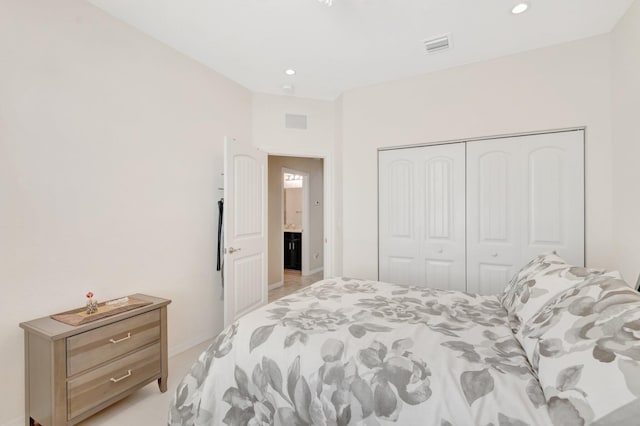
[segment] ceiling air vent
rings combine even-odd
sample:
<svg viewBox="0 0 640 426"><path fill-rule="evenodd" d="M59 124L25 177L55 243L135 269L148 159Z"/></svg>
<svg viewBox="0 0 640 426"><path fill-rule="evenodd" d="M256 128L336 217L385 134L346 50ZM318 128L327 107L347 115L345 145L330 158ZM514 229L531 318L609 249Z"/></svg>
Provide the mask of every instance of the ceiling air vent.
<svg viewBox="0 0 640 426"><path fill-rule="evenodd" d="M426 40L424 42L425 49L427 54L432 54L450 49L452 46L451 38L451 34L446 34L441 36Z"/></svg>
<svg viewBox="0 0 640 426"><path fill-rule="evenodd" d="M299 129L303 130L307 129L307 116L300 114L291 114L287 113L285 116L285 127L289 129Z"/></svg>

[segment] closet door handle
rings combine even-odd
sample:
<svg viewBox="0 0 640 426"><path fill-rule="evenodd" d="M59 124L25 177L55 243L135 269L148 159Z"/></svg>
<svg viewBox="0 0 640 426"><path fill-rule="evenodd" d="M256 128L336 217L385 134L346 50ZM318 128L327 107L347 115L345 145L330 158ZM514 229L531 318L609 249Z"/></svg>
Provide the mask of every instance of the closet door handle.
<svg viewBox="0 0 640 426"><path fill-rule="evenodd" d="M490 255L492 256L490 257L494 257L494 258L498 257L498 253L494 253Z"/></svg>
<svg viewBox="0 0 640 426"><path fill-rule="evenodd" d="M238 249L231 247L230 246L227 250L228 253L231 254L235 253L236 252L241 250L240 248L236 248Z"/></svg>
<svg viewBox="0 0 640 426"><path fill-rule="evenodd" d="M438 254L442 254L443 252L443 248L439 248L437 251Z"/></svg>

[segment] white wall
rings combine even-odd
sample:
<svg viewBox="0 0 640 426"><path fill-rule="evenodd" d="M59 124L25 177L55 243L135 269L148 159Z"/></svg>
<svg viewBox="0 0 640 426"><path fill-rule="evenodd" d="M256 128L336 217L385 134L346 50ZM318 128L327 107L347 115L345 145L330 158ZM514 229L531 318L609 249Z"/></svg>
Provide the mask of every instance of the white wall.
<svg viewBox="0 0 640 426"><path fill-rule="evenodd" d="M245 89L125 25L82 0L3 0L0 6L0 287L0 376L4 381L0 394L0 424L23 423L23 342L19 322L84 305L84 294L91 289L100 301L141 291L174 300L169 307L169 343L172 353L219 333L223 319L219 274L215 272L215 248L217 186L221 186L222 142L224 134L246 139L251 136L251 94Z"/></svg>
<svg viewBox="0 0 640 426"><path fill-rule="evenodd" d="M587 126L586 162L587 260L588 265L608 267L613 265L612 221L612 156L609 35L598 37L447 70L418 77L349 91L342 95L343 120L343 189L344 275L377 279L377 148L578 126Z"/></svg>
<svg viewBox="0 0 640 426"><path fill-rule="evenodd" d="M309 229L303 229L302 237L305 245L308 245L307 259L310 271L322 268L324 261L324 245L323 241L324 231L324 183L323 160L319 158L308 158L273 156L269 156L268 163L268 192L269 196L268 215L268 268L269 284L275 284L283 281L283 256L282 211L281 207L283 203L282 195L282 169L286 168L306 173L310 176L307 182L308 186L310 203L309 210ZM286 191L298 191L300 205L302 205L302 189L289 189ZM320 205L315 205L315 201L319 201ZM314 254L318 254L317 259Z"/></svg>
<svg viewBox="0 0 640 426"><path fill-rule="evenodd" d="M630 283L634 285L640 271L640 193L637 188L640 181L640 124L638 120L640 113L640 0L636 0L612 34L612 58L613 62L612 73L613 136L614 144L613 156L614 164L613 186L614 190L614 233L616 266Z"/></svg>
<svg viewBox="0 0 640 426"><path fill-rule="evenodd" d="M336 162L340 154L336 146L336 135L335 124L336 116L334 103L329 101L314 100L264 94L254 93L252 107L252 140L254 145L273 155L291 155L301 157L320 157L324 158L325 173L324 178L324 202L332 206L329 210L329 214L324 216L325 228L332 231L326 235L329 244L333 250L333 256L329 259L323 258L325 272L336 276L342 272L334 267L339 261L336 257L340 255L338 246L341 240L333 224L336 220L335 213L339 207L340 200L336 198L336 187L340 186L340 181L336 179ZM285 113L304 114L308 117L306 130L294 129L286 129L285 124Z"/></svg>

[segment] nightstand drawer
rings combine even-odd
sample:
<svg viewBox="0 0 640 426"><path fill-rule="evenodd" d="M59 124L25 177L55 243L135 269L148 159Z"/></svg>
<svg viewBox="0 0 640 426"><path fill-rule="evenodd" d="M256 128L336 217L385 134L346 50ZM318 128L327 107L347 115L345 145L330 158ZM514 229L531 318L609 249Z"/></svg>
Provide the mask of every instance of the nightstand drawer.
<svg viewBox="0 0 640 426"><path fill-rule="evenodd" d="M113 324L67 338L66 346L67 354L67 376L69 377L133 351L160 339L160 314L158 309L144 314L122 320Z"/></svg>
<svg viewBox="0 0 640 426"><path fill-rule="evenodd" d="M160 342L150 346L104 366L78 376L68 381L67 390L68 406L68 420L72 419L95 407L121 393L126 391L159 375L161 368L161 353Z"/></svg>

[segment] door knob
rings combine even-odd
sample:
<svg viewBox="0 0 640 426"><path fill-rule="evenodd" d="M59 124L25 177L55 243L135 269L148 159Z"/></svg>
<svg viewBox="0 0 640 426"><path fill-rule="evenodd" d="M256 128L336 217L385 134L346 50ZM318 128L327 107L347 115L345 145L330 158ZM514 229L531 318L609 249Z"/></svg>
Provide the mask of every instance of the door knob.
<svg viewBox="0 0 640 426"><path fill-rule="evenodd" d="M238 251L242 250L239 248L235 249L237 248L229 247L226 251L227 253L232 254L237 251Z"/></svg>
<svg viewBox="0 0 640 426"><path fill-rule="evenodd" d="M443 253L443 249L441 248L440 247L437 251L437 253L442 254Z"/></svg>
<svg viewBox="0 0 640 426"><path fill-rule="evenodd" d="M498 257L498 253L494 253L490 255L495 258L496 257Z"/></svg>

